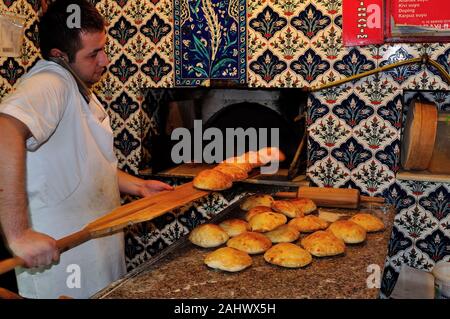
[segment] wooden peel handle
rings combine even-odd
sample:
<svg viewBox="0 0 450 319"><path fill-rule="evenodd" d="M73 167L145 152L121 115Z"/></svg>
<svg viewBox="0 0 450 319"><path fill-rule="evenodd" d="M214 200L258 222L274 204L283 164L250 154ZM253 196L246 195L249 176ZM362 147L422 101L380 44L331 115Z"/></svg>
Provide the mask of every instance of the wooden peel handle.
<svg viewBox="0 0 450 319"><path fill-rule="evenodd" d="M17 294L6 289L0 287L0 299L24 299L23 297Z"/></svg>
<svg viewBox="0 0 450 319"><path fill-rule="evenodd" d="M297 198L297 193L295 192L278 192L274 195L277 197L284 198Z"/></svg>
<svg viewBox="0 0 450 319"><path fill-rule="evenodd" d="M360 200L361 202L370 203L385 203L385 199L381 197L376 197L360 195Z"/></svg>
<svg viewBox="0 0 450 319"><path fill-rule="evenodd" d="M353 208L359 208L360 202L371 203L383 203L385 202L384 198L377 197L363 196L360 195L358 190L354 189L335 189L327 188L307 187L299 188L298 193L292 192L279 192L275 194L276 197L285 198L295 198L300 197L309 198L315 202L319 206L330 207Z"/></svg>
<svg viewBox="0 0 450 319"><path fill-rule="evenodd" d="M91 235L89 231L85 229L82 230L67 236L58 240L57 241L57 246L61 254L62 253L87 241L91 239ZM16 256L15 257L7 259L0 261L0 275L7 272L12 270L16 267L25 265L25 261L21 258Z"/></svg>

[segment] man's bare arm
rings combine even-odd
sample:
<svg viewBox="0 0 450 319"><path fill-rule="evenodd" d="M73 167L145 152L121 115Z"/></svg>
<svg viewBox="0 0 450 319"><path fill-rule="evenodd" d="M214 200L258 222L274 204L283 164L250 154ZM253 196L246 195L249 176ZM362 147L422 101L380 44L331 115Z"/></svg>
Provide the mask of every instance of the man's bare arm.
<svg viewBox="0 0 450 319"><path fill-rule="evenodd" d="M27 139L30 135L30 131L23 123L16 119L7 115L0 114L0 224L5 238L9 247L14 254L24 259L28 267L33 267L47 265L59 259L59 253L56 247L56 241L52 238L44 234L33 231L30 227L28 216L28 202L26 190L26 166L26 151L25 144Z"/></svg>
<svg viewBox="0 0 450 319"><path fill-rule="evenodd" d="M150 196L156 193L166 190L173 190L173 187L165 183L159 181L153 180L146 180L133 176L118 169L118 177L119 189L121 193L144 197Z"/></svg>

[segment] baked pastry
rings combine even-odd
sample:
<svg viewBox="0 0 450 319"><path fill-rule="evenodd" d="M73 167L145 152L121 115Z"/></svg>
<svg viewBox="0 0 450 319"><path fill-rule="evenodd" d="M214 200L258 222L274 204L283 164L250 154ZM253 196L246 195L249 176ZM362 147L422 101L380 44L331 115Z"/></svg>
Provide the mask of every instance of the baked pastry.
<svg viewBox="0 0 450 319"><path fill-rule="evenodd" d="M252 217L249 221L249 226L251 231L260 232L265 232L273 230L287 222L287 218L285 215L273 212L263 212Z"/></svg>
<svg viewBox="0 0 450 319"><path fill-rule="evenodd" d="M290 225L285 224L271 231L264 233L265 236L269 238L272 242L272 243L291 242L292 242L298 239L300 235L300 232L294 227Z"/></svg>
<svg viewBox="0 0 450 319"><path fill-rule="evenodd" d="M245 232L249 230L249 226L247 222L243 220L239 219L229 219L220 223L219 225L222 229L226 231L227 234L231 237L233 237Z"/></svg>
<svg viewBox="0 0 450 319"><path fill-rule="evenodd" d="M329 226L327 230L333 233L337 237L341 239L348 244L353 244L363 242L366 238L366 230L361 226L349 220L339 220L334 222Z"/></svg>
<svg viewBox="0 0 450 319"><path fill-rule="evenodd" d="M276 201L272 202L271 208L276 212L282 213L288 217L293 218L303 216L303 213L298 209L296 205L295 205L289 201L283 200L274 200Z"/></svg>
<svg viewBox="0 0 450 319"><path fill-rule="evenodd" d="M345 252L345 245L343 241L335 236L331 232L325 231L318 231L309 235L301 240L301 244L303 248L304 248L313 255L319 257L339 255Z"/></svg>
<svg viewBox="0 0 450 319"><path fill-rule="evenodd" d="M265 212L273 212L270 207L264 206L258 206L254 207L247 212L245 216L246 221L250 221L251 218L256 215Z"/></svg>
<svg viewBox="0 0 450 319"><path fill-rule="evenodd" d="M244 159L243 159L239 157L231 157L222 162L221 164L227 164L235 166L240 168L244 170L248 173L253 169L253 166L249 163L245 162Z"/></svg>
<svg viewBox="0 0 450 319"><path fill-rule="evenodd" d="M245 252L249 254L257 254L262 253L268 250L272 246L272 242L267 237L262 234L254 232L246 232L230 239L228 241L226 245L229 247L237 249Z"/></svg>
<svg viewBox="0 0 450 319"><path fill-rule="evenodd" d="M275 245L265 252L264 259L269 263L284 267L293 268L303 267L307 265L312 262L312 257L310 253L302 248L294 244L290 243L280 243Z"/></svg>
<svg viewBox="0 0 450 319"><path fill-rule="evenodd" d="M213 169L219 171L229 176L232 181L239 181L244 180L249 177L248 176L247 172L242 168L238 166L230 164L223 163L218 165Z"/></svg>
<svg viewBox="0 0 450 319"><path fill-rule="evenodd" d="M374 232L382 230L385 228L383 221L377 217L371 214L363 213L358 213L351 217L350 220L356 223L361 226L368 232Z"/></svg>
<svg viewBox="0 0 450 319"><path fill-rule="evenodd" d="M240 208L243 210L247 211L257 206L264 206L271 207L271 205L274 200L272 196L265 194L259 194L248 197L241 205Z"/></svg>
<svg viewBox="0 0 450 319"><path fill-rule="evenodd" d="M250 164L253 168L262 166L263 164L260 159L258 152L252 151L245 153L238 157L238 162L240 161Z"/></svg>
<svg viewBox="0 0 450 319"><path fill-rule="evenodd" d="M270 162L280 162L284 161L286 157L285 156L283 152L277 147L267 147L260 149L258 152L259 157L262 163L266 164Z"/></svg>
<svg viewBox="0 0 450 319"><path fill-rule="evenodd" d="M222 247L210 253L205 257L204 262L206 265L212 268L231 272L235 272L240 271L252 265L252 258L246 253L242 251L233 248L227 247Z"/></svg>
<svg viewBox="0 0 450 319"><path fill-rule="evenodd" d="M305 198L296 198L289 201L293 204L305 215L309 214L315 211L317 208L316 204L311 199Z"/></svg>
<svg viewBox="0 0 450 319"><path fill-rule="evenodd" d="M220 227L214 224L203 224L198 226L191 231L189 235L189 240L194 244L201 247L206 248L216 247L221 245L225 243L229 239L229 235Z"/></svg>
<svg viewBox="0 0 450 319"><path fill-rule="evenodd" d="M288 224L293 226L299 230L301 232L306 232L304 233L313 232L318 230L322 230L327 228L329 224L324 220L323 220L316 216L312 215L308 215L308 216L294 218L294 219L290 220Z"/></svg>
<svg viewBox="0 0 450 319"><path fill-rule="evenodd" d="M199 189L213 191L219 191L227 189L232 187L232 179L227 175L217 170L211 169L201 171L194 179L193 182L193 186Z"/></svg>

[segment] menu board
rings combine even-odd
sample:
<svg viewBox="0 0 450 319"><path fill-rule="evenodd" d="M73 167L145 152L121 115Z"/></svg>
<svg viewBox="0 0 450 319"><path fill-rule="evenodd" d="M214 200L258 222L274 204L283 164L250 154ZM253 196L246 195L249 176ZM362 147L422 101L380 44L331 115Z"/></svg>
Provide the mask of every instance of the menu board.
<svg viewBox="0 0 450 319"><path fill-rule="evenodd" d="M386 0L386 40L410 42L450 42L450 0Z"/></svg>
<svg viewBox="0 0 450 319"><path fill-rule="evenodd" d="M396 25L426 27L439 30L450 29L450 0L391 0L391 10L392 16Z"/></svg>
<svg viewBox="0 0 450 319"><path fill-rule="evenodd" d="M349 46L379 44L386 42L450 42L450 0L343 0L343 42L345 46Z"/></svg>

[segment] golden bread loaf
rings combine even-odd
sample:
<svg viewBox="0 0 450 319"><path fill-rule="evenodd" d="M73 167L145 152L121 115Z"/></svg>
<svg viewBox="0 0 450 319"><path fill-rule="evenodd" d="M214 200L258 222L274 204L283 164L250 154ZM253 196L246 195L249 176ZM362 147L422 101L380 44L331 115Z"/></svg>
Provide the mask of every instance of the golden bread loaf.
<svg viewBox="0 0 450 319"><path fill-rule="evenodd" d="M371 214L363 213L358 213L351 217L350 220L356 223L361 226L368 232L374 232L383 230L385 226L384 225L383 221L377 217Z"/></svg>
<svg viewBox="0 0 450 319"><path fill-rule="evenodd" d="M258 153L260 160L262 163L266 164L270 162L280 162L284 161L286 157L285 156L284 154L279 148L275 147L266 147L259 150Z"/></svg>
<svg viewBox="0 0 450 319"><path fill-rule="evenodd" d="M258 152L252 151L245 153L238 157L238 162L242 162L250 164L253 168L262 166L263 164L260 159Z"/></svg>
<svg viewBox="0 0 450 319"><path fill-rule="evenodd" d="M329 226L327 230L333 233L337 237L343 240L347 244L354 244L363 242L366 238L366 230L361 226L349 220L339 220L334 222Z"/></svg>
<svg viewBox="0 0 450 319"><path fill-rule="evenodd" d="M259 194L248 197L241 205L240 208L243 210L247 211L257 206L265 206L270 208L272 203L274 200L272 196L265 194Z"/></svg>
<svg viewBox="0 0 450 319"><path fill-rule="evenodd" d="M335 236L331 232L325 231L318 231L309 235L301 240L301 246L313 255L319 257L332 256L342 254L345 252L345 245L343 241Z"/></svg>
<svg viewBox="0 0 450 319"><path fill-rule="evenodd" d="M267 237L262 234L254 232L246 232L230 239L228 241L226 245L229 247L237 249L245 252L249 254L257 254L262 253L268 250L272 246L272 242Z"/></svg>
<svg viewBox="0 0 450 319"><path fill-rule="evenodd" d="M287 222L287 218L285 215L273 212L263 212L252 217L249 221L249 226L251 231L258 232L265 232L273 230Z"/></svg>
<svg viewBox="0 0 450 319"><path fill-rule="evenodd" d="M220 223L219 226L231 237L233 237L245 232L249 230L249 226L247 222L243 220L239 219L229 219Z"/></svg>
<svg viewBox="0 0 450 319"><path fill-rule="evenodd" d="M249 163L245 162L242 158L238 157L231 157L221 162L221 164L227 164L232 165L236 167L238 167L244 170L248 173L253 169L253 166Z"/></svg>
<svg viewBox="0 0 450 319"><path fill-rule="evenodd" d="M298 208L298 207L289 201L285 200L274 200L276 201L272 202L271 208L276 212L282 213L283 214L290 218L292 218L299 217L304 215Z"/></svg>
<svg viewBox="0 0 450 319"><path fill-rule="evenodd" d="M221 172L217 170L211 169L201 171L194 179L193 182L193 186L199 189L211 191L219 191L227 189L232 187L232 180L228 175Z"/></svg>
<svg viewBox="0 0 450 319"><path fill-rule="evenodd" d="M218 165L213 169L219 171L229 176L232 181L239 181L244 180L249 177L248 176L247 172L243 169L235 165L223 163Z"/></svg>
<svg viewBox="0 0 450 319"><path fill-rule="evenodd" d="M300 232L294 227L290 225L285 224L271 231L264 233L265 236L269 238L272 242L273 243L292 242L298 239L300 235Z"/></svg>
<svg viewBox="0 0 450 319"><path fill-rule="evenodd" d="M230 272L235 272L240 271L252 265L252 258L246 253L242 251L233 248L227 247L222 247L210 253L205 257L204 262L206 265L212 268Z"/></svg>
<svg viewBox="0 0 450 319"><path fill-rule="evenodd" d="M206 248L216 247L226 243L229 238L229 236L222 228L217 225L213 224L203 224L198 226L191 231L189 235L189 240L194 244L201 247Z"/></svg>
<svg viewBox="0 0 450 319"><path fill-rule="evenodd" d="M312 215L308 215L308 216L294 218L294 219L290 220L288 224L296 228L301 232L306 232L304 233L313 232L318 230L322 230L327 228L329 224L324 220L316 216Z"/></svg>
<svg viewBox="0 0 450 319"><path fill-rule="evenodd" d="M256 215L265 212L273 212L270 207L264 206L258 206L254 207L247 212L245 216L246 221L250 221L251 218Z"/></svg>
<svg viewBox="0 0 450 319"><path fill-rule="evenodd" d="M275 245L265 252L264 259L269 263L284 267L293 268L303 267L307 265L312 262L312 257L310 253L302 248L294 244L290 243L280 243Z"/></svg>
<svg viewBox="0 0 450 319"><path fill-rule="evenodd" d="M306 198L296 198L289 201L294 205L305 215L309 214L313 212L317 209L317 207L313 200Z"/></svg>

